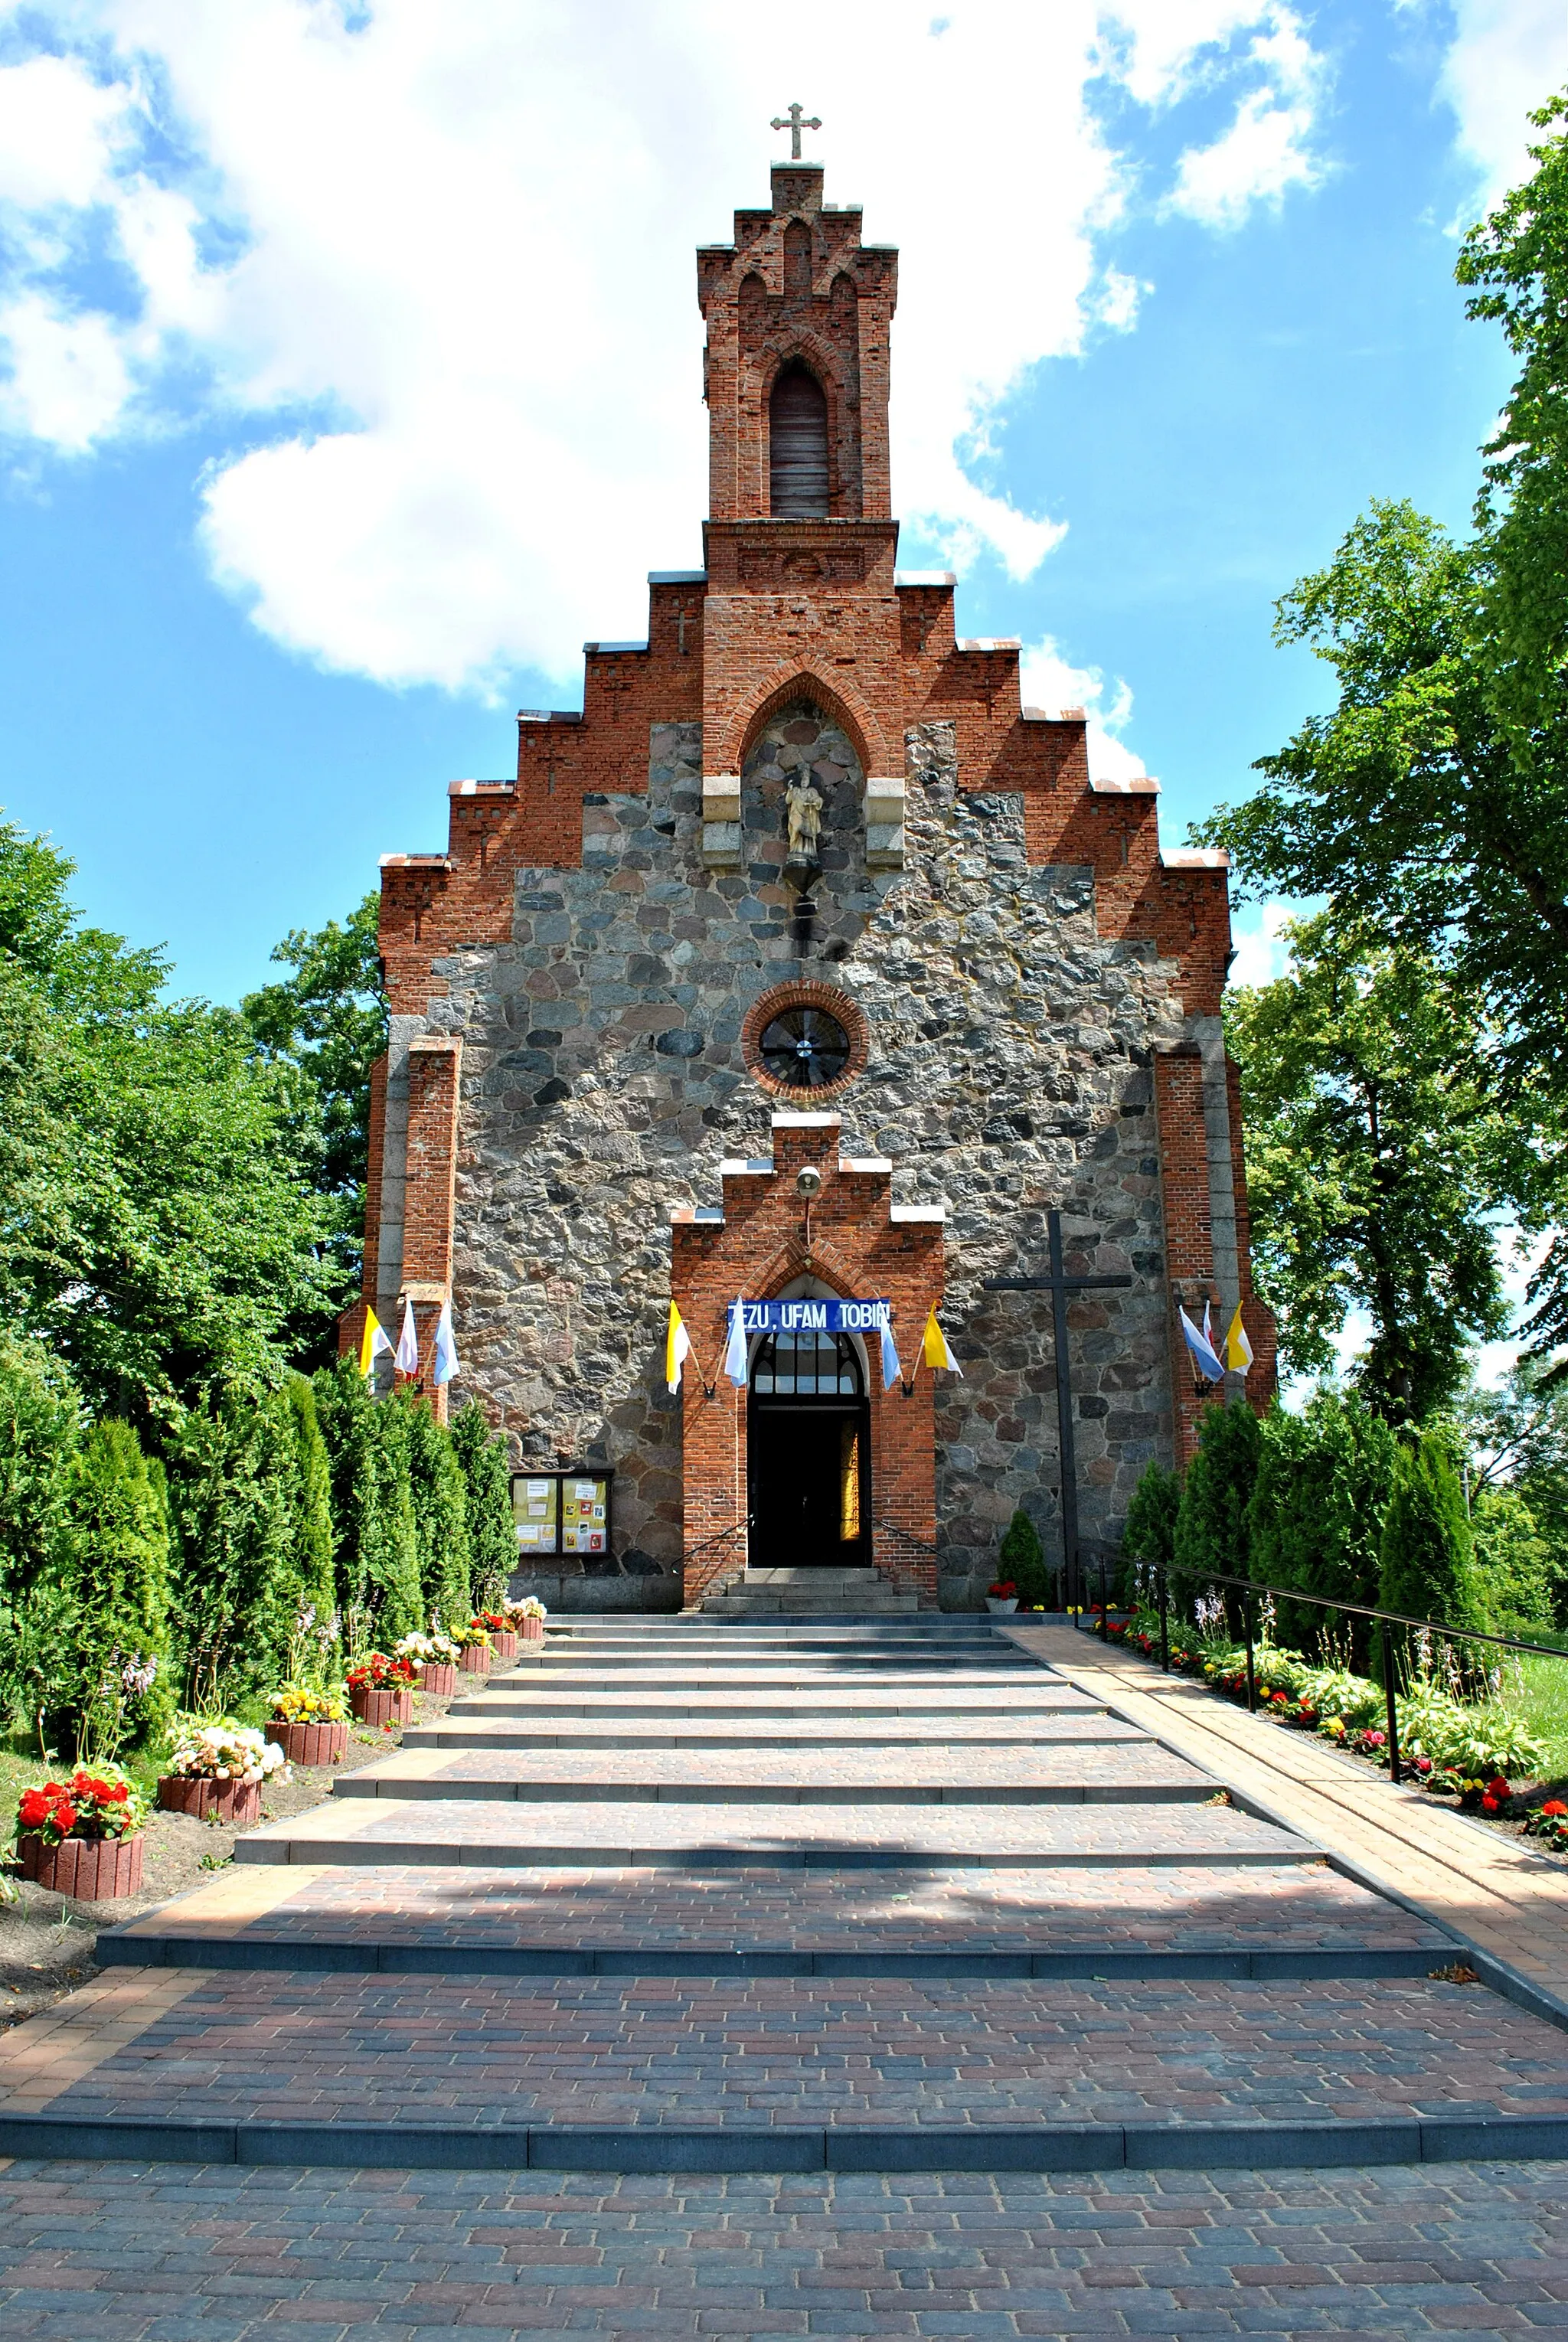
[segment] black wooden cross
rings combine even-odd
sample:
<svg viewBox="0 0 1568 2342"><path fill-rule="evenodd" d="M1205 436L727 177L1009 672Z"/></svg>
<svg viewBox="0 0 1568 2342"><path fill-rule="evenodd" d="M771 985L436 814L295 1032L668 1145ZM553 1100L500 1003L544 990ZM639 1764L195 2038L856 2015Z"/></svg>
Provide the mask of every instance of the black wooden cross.
<svg viewBox="0 0 1568 2342"><path fill-rule="evenodd" d="M1090 1288L1128 1288L1134 1283L1131 1275L1067 1276L1064 1269L1060 1213L1054 1210L1047 1213L1050 1272L1047 1276L1003 1276L984 1280L983 1290L1050 1291L1053 1296L1055 1369L1057 1385L1064 1599L1070 1606L1082 1599L1076 1478L1067 1320L1068 1294Z"/></svg>

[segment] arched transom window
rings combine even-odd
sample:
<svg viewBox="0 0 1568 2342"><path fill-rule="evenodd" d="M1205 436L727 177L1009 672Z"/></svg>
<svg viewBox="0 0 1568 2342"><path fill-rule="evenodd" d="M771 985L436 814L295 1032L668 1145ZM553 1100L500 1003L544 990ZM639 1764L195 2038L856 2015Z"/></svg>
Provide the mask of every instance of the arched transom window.
<svg viewBox="0 0 1568 2342"><path fill-rule="evenodd" d="M843 1335L811 1329L786 1329L765 1334L758 1346L752 1368L752 1387L759 1396L860 1397L863 1388L860 1361L852 1340Z"/></svg>

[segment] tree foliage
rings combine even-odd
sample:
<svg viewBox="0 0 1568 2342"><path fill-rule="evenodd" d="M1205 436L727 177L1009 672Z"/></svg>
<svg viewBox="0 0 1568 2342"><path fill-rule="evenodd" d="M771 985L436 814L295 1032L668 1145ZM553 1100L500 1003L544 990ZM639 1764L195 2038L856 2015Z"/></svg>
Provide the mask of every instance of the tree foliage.
<svg viewBox="0 0 1568 2342"><path fill-rule="evenodd" d="M1334 1363L1334 1337L1353 1306L1364 1307L1373 1329L1354 1376L1370 1403L1392 1421L1423 1419L1463 1386L1469 1346L1500 1333L1508 1320L1494 1240L1495 1212L1515 1148L1486 1086L1487 1029L1481 1008L1421 946L1329 914L1289 925L1293 966L1287 977L1228 997L1225 1027L1242 1074L1254 1266L1260 1290L1280 1316L1282 1359L1298 1372L1323 1371Z"/></svg>
<svg viewBox="0 0 1568 2342"><path fill-rule="evenodd" d="M471 1400L454 1416L450 1428L452 1446L464 1477L471 1555L473 1597L476 1606L494 1606L505 1598L511 1576L517 1566L517 1541L505 1440L492 1433L478 1401Z"/></svg>
<svg viewBox="0 0 1568 2342"><path fill-rule="evenodd" d="M1228 848L1248 889L1328 898L1333 921L1425 950L1485 1012L1494 1040L1483 1065L1490 1088L1521 1139L1513 1200L1524 1226L1553 1238L1530 1288L1532 1356L1543 1363L1568 1345L1568 1237L1561 1231L1568 1153L1568 1055L1561 1046L1563 969L1568 946L1568 98L1558 97L1532 118L1549 136L1532 149L1533 174L1466 238L1457 270L1472 315L1501 325L1520 371L1484 455L1474 538L1462 545L1406 502L1373 502L1325 569L1303 580L1278 606L1276 638L1310 647L1333 672L1337 703L1257 766L1266 784L1249 802L1222 809L1194 835ZM1552 1369L1568 1380L1568 1353Z"/></svg>
<svg viewBox="0 0 1568 2342"><path fill-rule="evenodd" d="M314 1184L315 1114L295 1074L259 1061L244 1023L232 1012L161 997L166 968L159 956L77 924L65 895L72 866L45 844L0 823L0 1304L7 1322L65 1358L93 1406L166 1423L208 1390L275 1380L293 1326L331 1316L341 1281L325 1252L329 1216Z"/></svg>
<svg viewBox="0 0 1568 2342"><path fill-rule="evenodd" d="M353 1362L345 1360L313 1377L316 1411L331 1468L333 1513L336 1536L335 1567L337 1599L348 1637L356 1645L375 1639L385 1647L422 1624L423 1602L410 1477L410 1453L406 1413L402 1406L372 1399Z"/></svg>
<svg viewBox="0 0 1568 2342"><path fill-rule="evenodd" d="M1375 1606L1379 1600L1382 1524L1390 1494L1397 1453L1395 1435L1358 1394L1324 1386L1318 1389L1298 1415L1275 1406L1266 1418L1250 1519L1253 1574L1260 1580L1334 1600ZM1364 1656L1369 1634L1364 1626L1305 1605L1282 1605L1279 1629L1283 1639L1312 1649L1327 1639Z"/></svg>
<svg viewBox="0 0 1568 2342"><path fill-rule="evenodd" d="M37 1705L53 1712L80 1748L96 1716L106 1736L111 1718L129 1710L124 1729L155 1731L173 1708L169 1663L169 1527L165 1486L161 1467L145 1456L134 1427L109 1417L92 1426L74 1459L68 1489L69 1524L50 1569L36 1586L35 1626L40 1638ZM135 1688L127 1672L151 1664L157 1673L145 1688Z"/></svg>
<svg viewBox="0 0 1568 2342"><path fill-rule="evenodd" d="M466 1485L463 1470L446 1430L437 1424L426 1402L404 1391L389 1403L404 1416L423 1616L448 1631L465 1623L473 1612L472 1567Z"/></svg>
<svg viewBox="0 0 1568 2342"><path fill-rule="evenodd" d="M1417 1442L1399 1450L1383 1526L1380 1556L1380 1607L1450 1627L1486 1627L1488 1623L1472 1535L1449 1431L1440 1428L1425 1432ZM1408 1666L1412 1636L1399 1636Z"/></svg>
<svg viewBox="0 0 1568 2342"><path fill-rule="evenodd" d="M1211 1404L1200 1416L1197 1448L1184 1476L1173 1542L1172 1590L1176 1606L1184 1610L1207 1581L1215 1576L1248 1576L1251 1573L1251 1505L1260 1461L1262 1435L1256 1416L1246 1404Z"/></svg>

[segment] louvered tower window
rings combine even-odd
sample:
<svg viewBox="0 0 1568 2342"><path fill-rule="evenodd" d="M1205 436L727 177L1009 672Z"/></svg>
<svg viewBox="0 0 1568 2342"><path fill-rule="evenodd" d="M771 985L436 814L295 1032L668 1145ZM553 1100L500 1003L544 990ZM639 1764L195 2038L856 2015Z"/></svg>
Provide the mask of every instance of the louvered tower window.
<svg viewBox="0 0 1568 2342"><path fill-rule="evenodd" d="M770 398L770 511L774 517L826 517L829 513L827 406L824 394L814 377L802 365L787 365L776 378Z"/></svg>

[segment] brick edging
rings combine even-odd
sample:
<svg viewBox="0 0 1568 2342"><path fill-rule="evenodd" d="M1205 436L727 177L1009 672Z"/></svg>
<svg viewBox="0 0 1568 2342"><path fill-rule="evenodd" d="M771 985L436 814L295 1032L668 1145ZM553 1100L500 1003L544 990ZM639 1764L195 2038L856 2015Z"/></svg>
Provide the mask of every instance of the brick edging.
<svg viewBox="0 0 1568 2342"><path fill-rule="evenodd" d="M549 2125L498 2128L448 2125L174 2120L0 2114L0 2156L22 2158L361 2168L536 2169L633 2173L981 2172L1092 2172L1114 2169L1252 2170L1568 2158L1568 2117L1496 2117L1467 2119L1192 2125L1030 2125L941 2129L906 2125L796 2127Z"/></svg>

